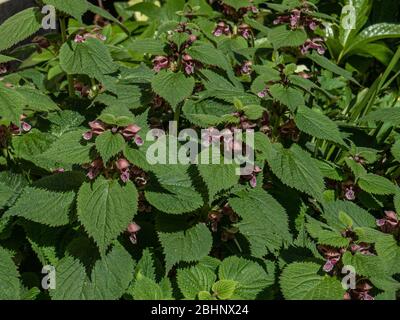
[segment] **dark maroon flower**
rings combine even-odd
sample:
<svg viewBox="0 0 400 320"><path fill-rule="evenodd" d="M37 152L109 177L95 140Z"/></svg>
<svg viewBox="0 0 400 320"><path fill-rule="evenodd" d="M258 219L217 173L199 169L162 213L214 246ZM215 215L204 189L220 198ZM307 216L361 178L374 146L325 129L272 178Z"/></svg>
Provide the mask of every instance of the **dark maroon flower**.
<svg viewBox="0 0 400 320"><path fill-rule="evenodd" d="M301 18L301 11L297 9L293 9L290 16L290 25L292 29L293 29L297 28L300 24Z"/></svg>
<svg viewBox="0 0 400 320"><path fill-rule="evenodd" d="M217 25L213 32L213 35L218 37L224 35L225 35L229 36L231 33L230 26L224 22L222 21L220 21Z"/></svg>
<svg viewBox="0 0 400 320"><path fill-rule="evenodd" d="M223 215L219 212L215 211L211 211L208 215L208 219L211 223L211 229L213 232L217 232L218 227L218 223L219 223Z"/></svg>
<svg viewBox="0 0 400 320"><path fill-rule="evenodd" d="M169 66L170 62L168 57L162 56L156 56L153 61L153 70L157 72L161 71L163 69L167 69Z"/></svg>

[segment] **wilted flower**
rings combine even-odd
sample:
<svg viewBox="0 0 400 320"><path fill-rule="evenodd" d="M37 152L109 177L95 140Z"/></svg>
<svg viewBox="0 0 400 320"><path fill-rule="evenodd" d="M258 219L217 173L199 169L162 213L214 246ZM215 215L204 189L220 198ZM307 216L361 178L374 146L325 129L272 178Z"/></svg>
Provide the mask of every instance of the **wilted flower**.
<svg viewBox="0 0 400 320"><path fill-rule="evenodd" d="M165 69L169 67L169 62L170 64L169 58L164 56L156 56L153 60L153 70L157 72L162 71L160 70Z"/></svg>
<svg viewBox="0 0 400 320"><path fill-rule="evenodd" d="M137 234L141 229L141 228L137 223L133 222L132 222L128 225L127 230L128 234L129 232L129 238L132 243L133 244L137 244Z"/></svg>
<svg viewBox="0 0 400 320"><path fill-rule="evenodd" d="M216 211L210 211L208 215L208 219L211 223L211 229L213 232L217 232L218 227L218 223L219 223L223 215L220 212Z"/></svg>
<svg viewBox="0 0 400 320"><path fill-rule="evenodd" d="M0 64L0 74L4 74L8 72L8 68L6 64L5 63L1 63L3 64Z"/></svg>
<svg viewBox="0 0 400 320"><path fill-rule="evenodd" d="M45 49L48 48L50 46L50 42L49 41L46 37L41 36L37 36L32 39L32 43L36 43L40 49L41 48Z"/></svg>

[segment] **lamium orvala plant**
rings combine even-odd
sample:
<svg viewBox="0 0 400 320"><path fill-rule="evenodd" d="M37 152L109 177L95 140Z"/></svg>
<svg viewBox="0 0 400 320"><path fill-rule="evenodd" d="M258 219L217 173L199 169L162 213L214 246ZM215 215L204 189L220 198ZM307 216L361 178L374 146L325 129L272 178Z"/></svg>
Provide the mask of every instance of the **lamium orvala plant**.
<svg viewBox="0 0 400 320"><path fill-rule="evenodd" d="M400 285L400 92L400 5L398 1L348 0L193 0L131 1L39 0L36 6L20 11L0 25L0 299L27 300L156 300L187 299L212 300L260 299L323 300L398 300ZM251 153L250 169L243 171L243 159ZM242 132L242 137L225 135L231 132ZM45 28L51 21L55 28Z"/></svg>

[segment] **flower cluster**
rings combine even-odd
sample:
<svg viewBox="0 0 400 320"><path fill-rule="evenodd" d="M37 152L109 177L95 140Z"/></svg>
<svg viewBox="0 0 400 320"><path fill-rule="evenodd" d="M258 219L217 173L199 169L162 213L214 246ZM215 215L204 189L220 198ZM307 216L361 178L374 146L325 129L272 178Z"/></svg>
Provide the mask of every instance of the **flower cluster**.
<svg viewBox="0 0 400 320"><path fill-rule="evenodd" d="M308 39L307 39L305 43L300 47L301 52L304 56L306 54L311 50L317 50L317 52L321 55L323 55L324 54L326 50L323 44L325 40L319 37L314 37L316 38Z"/></svg>
<svg viewBox="0 0 400 320"><path fill-rule="evenodd" d="M135 144L139 146L143 145L143 140L138 133L141 129L140 127L134 124L129 125L124 127L110 126L99 120L94 120L96 121L89 122L89 127L90 125L91 130L83 134L83 138L88 141L92 139L94 135L95 137L103 133L107 130L111 130L115 134L120 133L127 141L134 140Z"/></svg>
<svg viewBox="0 0 400 320"><path fill-rule="evenodd" d="M193 59L186 51L196 40L197 42L197 37L190 28L188 28L186 23L180 23L174 31L170 31L169 34L171 36L175 33L186 33L188 36L188 40L179 47L172 41L170 41L169 46L171 50L171 54L167 56L160 55L155 57L153 60L153 69L155 72L159 72L164 69L169 69L174 70L179 62L184 71L187 75L193 74L195 70L201 67L201 63Z"/></svg>
<svg viewBox="0 0 400 320"><path fill-rule="evenodd" d="M321 22L310 15L311 12L306 8L299 9L294 9L288 14L280 16L272 22L275 25L284 24L288 24L292 30L301 28L310 31L315 31L321 24Z"/></svg>
<svg viewBox="0 0 400 320"><path fill-rule="evenodd" d="M385 233L390 233L395 235L399 235L400 231L400 223L399 219L397 215L394 211L385 211L385 217L376 221L377 226L380 227L381 231Z"/></svg>
<svg viewBox="0 0 400 320"><path fill-rule="evenodd" d="M106 41L106 36L100 33L95 32L95 33L86 32L84 33L75 35L74 42L77 43L82 43L86 41L87 39L92 38L97 39L101 41Z"/></svg>

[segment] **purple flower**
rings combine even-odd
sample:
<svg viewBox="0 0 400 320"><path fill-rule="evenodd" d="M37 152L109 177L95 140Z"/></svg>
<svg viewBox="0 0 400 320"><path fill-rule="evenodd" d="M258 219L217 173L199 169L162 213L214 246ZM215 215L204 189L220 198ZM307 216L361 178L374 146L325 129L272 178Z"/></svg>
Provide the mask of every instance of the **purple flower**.
<svg viewBox="0 0 400 320"><path fill-rule="evenodd" d="M187 54L184 54L182 58L185 71L186 74L189 75L194 73L195 69L195 63L191 56Z"/></svg>
<svg viewBox="0 0 400 320"><path fill-rule="evenodd" d="M381 219L376 220L377 227L378 225L382 231L386 233L398 233L400 229L400 223L399 219L394 211L385 211L385 217Z"/></svg>
<svg viewBox="0 0 400 320"><path fill-rule="evenodd" d="M153 70L157 72L162 71L160 70L165 69L169 67L169 62L170 64L169 58L164 56L156 56L154 60L153 61Z"/></svg>
<svg viewBox="0 0 400 320"><path fill-rule="evenodd" d="M32 129L32 127L29 123L22 121L21 123L21 127L23 131L28 132Z"/></svg>
<svg viewBox="0 0 400 320"><path fill-rule="evenodd" d="M301 16L301 11L297 9L295 9L291 12L290 19L290 25L292 29L293 29L297 28L300 24Z"/></svg>
<svg viewBox="0 0 400 320"><path fill-rule="evenodd" d="M238 28L238 32L243 38L248 39L250 38L251 34L251 29L249 25L245 24L240 24Z"/></svg>
<svg viewBox="0 0 400 320"><path fill-rule="evenodd" d="M100 159L96 159L89 165L89 169L87 175L87 177L91 180L95 179L100 173L103 168L104 168L103 163L104 162Z"/></svg>
<svg viewBox="0 0 400 320"><path fill-rule="evenodd" d="M317 52L321 55L323 55L324 54L326 50L324 46L323 47L324 40L321 38L313 38L312 40L308 39L301 47L301 52L304 56L306 54L311 50L317 50Z"/></svg>
<svg viewBox="0 0 400 320"><path fill-rule="evenodd" d="M252 69L252 63L251 61L247 61L243 63L244 64L240 66L240 73L244 75L249 75L251 73Z"/></svg>
<svg viewBox="0 0 400 320"><path fill-rule="evenodd" d="M217 25L213 32L213 35L217 37L224 35L230 36L229 35L231 34L230 27L229 25L225 24L225 22L221 21L220 21Z"/></svg>
<svg viewBox="0 0 400 320"><path fill-rule="evenodd" d="M325 272L329 272L333 270L333 269L340 259L338 258L330 258L332 259L328 259L325 264L324 263L323 269Z"/></svg>
<svg viewBox="0 0 400 320"><path fill-rule="evenodd" d="M82 43L86 41L86 38L84 36L77 34L74 39L74 42L77 43Z"/></svg>
<svg viewBox="0 0 400 320"><path fill-rule="evenodd" d="M345 192L345 198L350 201L354 201L356 199L356 195L354 190L353 187L354 186L348 186L350 187L346 187Z"/></svg>

